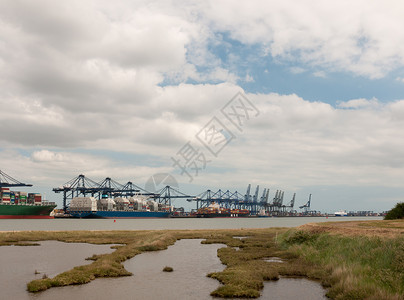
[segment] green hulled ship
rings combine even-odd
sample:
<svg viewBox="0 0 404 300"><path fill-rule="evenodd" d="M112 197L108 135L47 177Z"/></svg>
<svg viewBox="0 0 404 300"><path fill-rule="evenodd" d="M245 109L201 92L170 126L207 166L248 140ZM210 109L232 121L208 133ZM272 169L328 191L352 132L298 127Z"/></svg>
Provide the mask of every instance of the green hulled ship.
<svg viewBox="0 0 404 300"><path fill-rule="evenodd" d="M19 182L10 176L0 170L0 219L21 219L25 218L36 219L46 219L53 218L50 214L56 206L56 204L52 202L44 201L40 193L29 193L18 191L11 191L9 187L29 187L33 185Z"/></svg>
<svg viewBox="0 0 404 300"><path fill-rule="evenodd" d="M33 219L49 219L54 217L49 215L57 205L49 204L34 205L26 204L6 204L2 203L0 206L0 219L22 219L26 218Z"/></svg>

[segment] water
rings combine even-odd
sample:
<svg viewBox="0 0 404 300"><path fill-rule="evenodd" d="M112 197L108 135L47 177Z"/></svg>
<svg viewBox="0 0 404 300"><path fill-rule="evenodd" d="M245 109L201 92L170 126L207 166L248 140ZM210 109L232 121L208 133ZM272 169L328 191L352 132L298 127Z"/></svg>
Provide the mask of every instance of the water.
<svg viewBox="0 0 404 300"><path fill-rule="evenodd" d="M264 258L263 260L267 262L278 263L284 263L284 260L282 258L276 257L270 257L268 258Z"/></svg>
<svg viewBox="0 0 404 300"><path fill-rule="evenodd" d="M39 294L31 294L26 291L26 284L35 279L40 279L45 274L49 277L53 277L62 272L72 269L73 267L91 263L93 261L86 261L85 258L90 257L94 254L112 253L111 245L95 245L80 243L66 243L54 241L42 241L40 246L0 246L0 287L1 285L0 299L37 299ZM41 273L35 275L35 271Z"/></svg>
<svg viewBox="0 0 404 300"><path fill-rule="evenodd" d="M26 293L26 282L43 277L44 273L52 277L75 266L91 263L83 259L96 254L111 252L110 245L68 244L53 241L41 242L42 246L32 246L26 247L6 246L0 247L0 265L1 299L37 299L41 300L54 299L95 299L99 300L110 299L180 299L212 299L208 294L220 284L215 280L205 277L208 272L220 271L223 267L217 256L218 245L201 245L199 240L184 240L178 242L167 250L158 252L144 253L125 263L125 268L135 274L130 277L107 279L97 279L86 285L54 288L38 294ZM117 219L116 221L109 219L71 219L37 220L0 220L0 231L37 230L137 230L170 229L228 229L282 227L294 227L313 222L368 220L381 220L381 217L287 217L283 218L249 218L201 219L195 218L185 219ZM324 299L325 292L317 282L301 279L283 278L275 282L265 282L262 299ZM173 273L161 272L165 265L175 268ZM35 269L42 274L34 275Z"/></svg>
<svg viewBox="0 0 404 300"><path fill-rule="evenodd" d="M124 263L125 268L134 274L134 276L114 278L99 278L87 284L54 288L35 294L26 292L26 283L34 279L40 278L46 273L50 278L75 266L92 263L83 259L92 255L111 252L110 245L70 244L53 241L41 242L41 246L18 247L14 246L0 246L0 253L2 267L0 273L0 281L2 285L0 299L45 300L95 299L99 300L118 299L193 299L200 300L207 299L211 300L210 292L221 286L217 280L206 277L208 273L221 271L225 268L217 256L217 249L226 246L218 244L209 245L201 244L201 240L180 240L166 250L153 252L148 252L138 255ZM325 299L325 291L319 283L305 279L282 278L278 281L264 283L261 299ZM173 268L174 272L162 272L165 265ZM35 269L42 274L34 275Z"/></svg>
<svg viewBox="0 0 404 300"><path fill-rule="evenodd" d="M170 229L228 229L251 228L286 227L294 227L309 223L318 222L341 221L372 220L381 220L383 217L286 217L278 218L275 217L271 218L178 218L156 219L117 219L114 223L114 219L39 219L35 220L29 219L0 219L0 231L43 230L59 231L62 230L147 230Z"/></svg>
<svg viewBox="0 0 404 300"><path fill-rule="evenodd" d="M220 285L218 281L207 277L207 273L224 270L224 267L217 256L217 249L224 246L216 244L210 245L201 244L201 240L180 240L166 250L155 252L148 252L138 255L124 263L125 268L134 274L133 276L108 279L97 279L85 285L53 288L36 295L37 300L46 300L95 299L99 300L116 299L186 299L215 299L209 294ZM173 268L174 272L162 272L165 265Z"/></svg>
<svg viewBox="0 0 404 300"><path fill-rule="evenodd" d="M315 300L328 299L325 295L326 292L323 288L319 282L314 281L303 278L282 278L277 281L268 281L264 282L264 288L261 294L262 294L261 299L276 300L282 299L283 300L293 300L297 299L302 300Z"/></svg>

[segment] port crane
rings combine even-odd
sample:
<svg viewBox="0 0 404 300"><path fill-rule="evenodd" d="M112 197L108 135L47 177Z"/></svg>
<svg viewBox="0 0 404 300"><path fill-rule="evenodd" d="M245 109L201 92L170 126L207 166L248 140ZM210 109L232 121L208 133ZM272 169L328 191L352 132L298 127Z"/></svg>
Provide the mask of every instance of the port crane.
<svg viewBox="0 0 404 300"><path fill-rule="evenodd" d="M215 192L209 189L205 191L191 199L187 199L187 201L195 201L197 205L197 209L208 206L213 203L216 203L223 207L230 209L248 209L252 214L256 214L260 209L265 209L268 204L269 189L264 189L263 195L259 199L259 186L257 186L254 195L251 195L251 184L249 184L246 193L243 195L237 191L233 192L229 190L224 191L220 189Z"/></svg>
<svg viewBox="0 0 404 300"><path fill-rule="evenodd" d="M305 204L301 206L299 206L299 208L304 210L304 214L308 214L312 212L310 209L311 201L312 194L310 194L309 197L308 202Z"/></svg>
<svg viewBox="0 0 404 300"><path fill-rule="evenodd" d="M222 190L213 191L209 189L195 196L188 195L175 188L168 185L160 190L153 193L144 189L129 181L124 185L108 177L101 181L97 182L81 174L59 187L52 190L56 193L63 193L63 208L66 213L68 205L67 202L75 197L84 196L82 197L90 196L100 199L104 196L111 197L125 197L137 195L143 195L148 197L159 203L171 206L173 199L185 199L190 202L196 202L197 209L211 205L212 203L216 203L223 207L230 209L248 209L253 215L258 213L261 209L275 215L279 215L286 212L286 208L290 208L292 213L295 202L295 193L288 205L283 205L284 191L277 190L273 199L272 203L269 203L269 188L264 188L261 197L259 197L259 187L257 184L254 195L251 195L251 184L249 184L244 195L236 191ZM310 208L311 194L309 201L304 207ZM15 184L23 184L16 181Z"/></svg>
<svg viewBox="0 0 404 300"><path fill-rule="evenodd" d="M192 197L192 196L185 194L174 188L168 185L166 186L156 193L154 198L160 203L165 203L163 204L168 205L171 207L172 201L170 200L177 198L183 198L188 199Z"/></svg>
<svg viewBox="0 0 404 300"><path fill-rule="evenodd" d="M276 190L276 192L272 201L272 203L268 204L269 208L269 212L274 214L278 214L280 213L282 209L282 205L284 196L284 192L281 190Z"/></svg>
<svg viewBox="0 0 404 300"><path fill-rule="evenodd" d="M32 185L33 184L29 184L23 183L15 179L9 175L0 170L0 187L31 187Z"/></svg>
<svg viewBox="0 0 404 300"><path fill-rule="evenodd" d="M109 197L124 196L124 197L128 196L141 195L148 196L161 203L169 204L171 207L171 199L176 198L188 198L192 197L181 192L169 186L165 187L159 191L153 193L142 188L130 181L123 185L116 181L108 177L98 183L82 174L80 175L72 179L63 185L57 188L53 188L54 193L63 193L63 210L66 212L68 206L67 203L68 199L81 196L85 197L88 196L95 197L99 199L106 195Z"/></svg>
<svg viewBox="0 0 404 300"><path fill-rule="evenodd" d="M290 209L289 213L294 213L297 211L293 209L295 208L294 207L295 201L296 193L294 193L292 198L290 202L286 205L282 205L282 212L285 213L286 213L288 208Z"/></svg>
<svg viewBox="0 0 404 300"><path fill-rule="evenodd" d="M63 193L63 210L66 212L68 206L66 200L81 196L85 197L88 196L95 197L101 199L103 195L113 196L132 195L140 193L141 189L137 186L130 182L124 185L117 182L108 177L101 181L102 182L97 182L89 178L82 174L72 179L58 188L53 188L53 192L58 193ZM148 192L144 194L153 195L153 194Z"/></svg>
<svg viewBox="0 0 404 300"><path fill-rule="evenodd" d="M226 208L243 208L246 202L244 196L237 192L231 192L228 190L224 192L220 189L215 192L209 189L205 191L192 198L186 201L195 201L197 204L197 209L208 206L213 203L217 203L222 206Z"/></svg>

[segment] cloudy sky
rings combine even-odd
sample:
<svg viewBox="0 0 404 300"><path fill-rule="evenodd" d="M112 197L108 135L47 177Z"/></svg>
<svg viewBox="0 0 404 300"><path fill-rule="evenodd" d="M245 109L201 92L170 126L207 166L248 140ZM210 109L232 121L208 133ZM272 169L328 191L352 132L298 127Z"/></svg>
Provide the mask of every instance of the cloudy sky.
<svg viewBox="0 0 404 300"><path fill-rule="evenodd" d="M271 189L271 198L277 189L285 190L285 203L297 192L297 205L303 205L313 193L312 209L329 212L339 209L384 211L403 199L404 151L404 5L402 1L346 1L302 0L267 1L112 1L81 0L64 1L42 0L28 1L0 0L0 169L21 181L32 183L51 200L61 203L61 196L50 191L82 173L98 182L108 176L122 183L132 181L141 186L155 173L170 173L176 178L182 191L193 195L208 189L228 189L244 193L248 183ZM244 100L247 114L233 122L225 108L240 107ZM211 128L216 135L208 135Z"/></svg>

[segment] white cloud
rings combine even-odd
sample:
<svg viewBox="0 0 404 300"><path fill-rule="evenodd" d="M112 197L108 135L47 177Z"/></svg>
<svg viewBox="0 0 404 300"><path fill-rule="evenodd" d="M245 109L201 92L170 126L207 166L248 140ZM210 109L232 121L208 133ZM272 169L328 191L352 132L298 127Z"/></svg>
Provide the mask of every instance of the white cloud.
<svg viewBox="0 0 404 300"><path fill-rule="evenodd" d="M353 109L364 108L370 108L377 109L381 105L378 101L378 100L374 98L369 100L361 98L362 99L355 99L344 102L340 102L338 105L338 107L343 108L349 108Z"/></svg>
<svg viewBox="0 0 404 300"><path fill-rule="evenodd" d="M155 104L160 106L159 113L149 120L124 114L121 119L108 119L108 113L96 115L109 126L89 128L87 134L73 134L69 136L79 145L79 150L74 152L52 141L52 136L42 140L45 146L33 151L28 157L11 150L0 151L0 159L3 169L15 177L36 184L59 185L81 173L99 180L109 176L121 183L130 180L142 185L150 175L160 172L177 172L170 159L188 140L209 156L209 152L195 140L195 135L212 116L218 116L237 137L217 157L207 157L212 160L193 182L197 185L210 188L221 187L232 189L243 188L249 182L274 189L279 188L298 191L311 186L349 186L356 187L383 186L387 188L399 188L402 184L401 179L404 174L404 139L400 138L404 121L404 100L386 104L381 103L375 99L355 99L341 103L336 107L320 102L309 102L295 95L261 94L246 94L260 111L260 115L247 122L242 133L224 119L219 110L235 93L235 86L195 85L182 85L162 88ZM65 122L63 132L84 133L80 128L87 117L79 115L71 122ZM31 115L24 128L35 127L34 120L43 112L39 110ZM108 154L96 155L99 150L110 151L128 158L117 159ZM33 140L37 140L41 134L51 135L52 127L48 132L41 130ZM186 183L188 178L176 174L180 184ZM3 144L17 142L2 136ZM27 145L19 148L29 152L33 145ZM73 116L67 114L65 120Z"/></svg>
<svg viewBox="0 0 404 300"><path fill-rule="evenodd" d="M31 157L33 161L38 162L60 162L65 161L65 158L63 154L59 153L52 152L47 150L41 150L39 151L35 151L32 155Z"/></svg>
<svg viewBox="0 0 404 300"><path fill-rule="evenodd" d="M291 0L285 1L256 1L253 6L250 2L216 1L205 8L206 16L214 23L216 30L229 32L232 38L248 44L260 44L269 45L269 52L272 56L288 61L296 59L309 65L326 67L336 71L347 71L371 78L380 78L390 71L403 66L404 62L404 33L396 30L404 26L404 20L401 14L404 4L400 1L390 1L388 6L384 1L374 1L370 4L366 0L354 1L315 1L307 0L298 2Z"/></svg>
<svg viewBox="0 0 404 300"><path fill-rule="evenodd" d="M9 1L0 2L0 125L2 129L0 159L2 166L18 178L26 178L46 184L60 184L82 172L90 177L101 178L109 176L124 180L137 178L137 182L145 182L152 173L173 171L170 158L214 116L221 116L220 110L240 89L236 82L257 80L255 73L239 77L237 66L248 66L248 60L232 50L230 44L220 48L232 69L226 69L222 60L211 52L211 47L221 45L224 33L246 46L257 47L263 55L272 55L275 61L287 61L291 72L296 74L317 70L313 75L322 76L331 71L347 71L371 78L379 78L404 64L404 32L396 29L404 27L401 2L344 1L266 1L250 2L218 1L207 3L198 1L160 2L139 1L135 2L85 1L60 2L40 0L34 4ZM197 180L202 185L244 186L248 181L291 189L317 185L351 185L397 187L402 186L404 147L402 133L404 114L404 100L384 104L375 99L355 99L339 103L336 107L320 102L308 102L296 95L258 94L250 93L248 97L260 108L260 116L247 124L242 134L226 122L237 137ZM117 156L130 157L124 163Z"/></svg>
<svg viewBox="0 0 404 300"><path fill-rule="evenodd" d="M400 187L400 179L404 172L404 162L402 158L404 153L404 140L396 137L402 136L401 123L399 117L393 117L398 107L404 106L403 101L385 105L377 104L375 100L349 102L341 107L356 107L355 111L336 108L324 103L314 103L308 102L294 95L285 96L275 95L256 95L248 94L261 111L261 116L246 127L246 132L241 136L242 142L230 147L220 160L230 169L238 170L238 178L256 178L258 182L269 182L275 186L283 186L338 185L367 186L380 185ZM244 158L240 161L240 152Z"/></svg>

